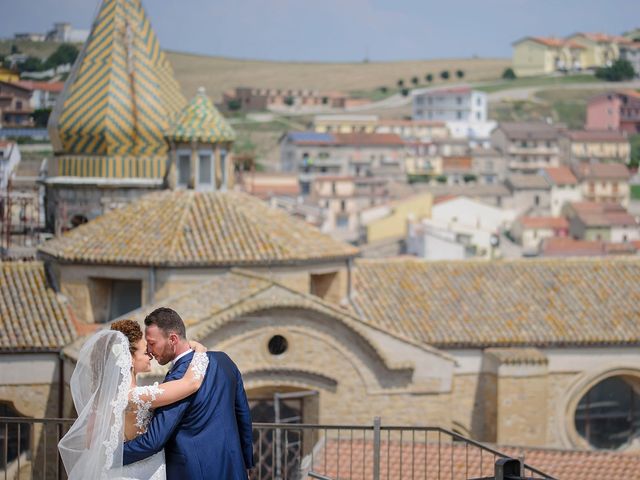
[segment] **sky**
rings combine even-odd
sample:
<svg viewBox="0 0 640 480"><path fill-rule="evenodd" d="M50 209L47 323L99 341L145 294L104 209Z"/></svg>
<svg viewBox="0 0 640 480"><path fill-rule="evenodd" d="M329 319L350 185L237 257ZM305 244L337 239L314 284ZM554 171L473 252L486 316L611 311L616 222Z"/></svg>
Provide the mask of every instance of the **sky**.
<svg viewBox="0 0 640 480"><path fill-rule="evenodd" d="M511 57L511 42L528 35L549 36L565 36L578 31L620 33L640 26L637 0L294 0L142 0L163 49L210 55L240 58L286 61L318 61L359 62L366 58L372 61L415 60L442 58L495 57ZM0 37L7 38L18 32L46 32L55 21L69 21L76 28L89 30L100 0L0 0Z"/></svg>

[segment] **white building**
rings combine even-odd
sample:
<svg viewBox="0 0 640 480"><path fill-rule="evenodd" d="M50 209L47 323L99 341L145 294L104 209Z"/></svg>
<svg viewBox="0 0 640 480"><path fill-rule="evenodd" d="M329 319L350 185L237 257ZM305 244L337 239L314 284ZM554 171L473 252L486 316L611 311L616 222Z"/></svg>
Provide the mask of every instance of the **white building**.
<svg viewBox="0 0 640 480"><path fill-rule="evenodd" d="M430 90L418 90L413 93L412 108L412 116L414 120L439 121L445 122L453 138L487 138L495 127L497 122L487 120L487 94L478 90L474 90L467 86L461 86L446 89Z"/></svg>
<svg viewBox="0 0 640 480"><path fill-rule="evenodd" d="M583 200L582 191L577 179L571 170L565 166L560 167L552 167L541 170L541 174L551 186L550 195L550 212L552 217L558 217L562 216L562 211L565 204Z"/></svg>
<svg viewBox="0 0 640 480"><path fill-rule="evenodd" d="M7 186L9 179L19 163L21 159L21 155L17 143L0 140L0 192L6 191Z"/></svg>
<svg viewBox="0 0 640 480"><path fill-rule="evenodd" d="M446 200L435 204L432 208L431 219L427 219L420 222L421 228L410 229L409 237L407 243L409 252L428 259L440 259L467 258L473 252L475 256L486 257L493 257L499 255L493 243L499 236L500 232L507 229L514 219L516 215L513 210L494 207L478 201L463 196ZM449 253L443 253L434 249L438 245L444 249ZM465 247L460 249L459 244Z"/></svg>

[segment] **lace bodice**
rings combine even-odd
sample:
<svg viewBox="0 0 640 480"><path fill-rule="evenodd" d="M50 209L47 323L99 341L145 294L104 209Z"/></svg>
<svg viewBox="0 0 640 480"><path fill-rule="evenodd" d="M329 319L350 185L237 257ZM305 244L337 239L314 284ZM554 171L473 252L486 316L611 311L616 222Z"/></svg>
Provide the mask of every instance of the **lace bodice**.
<svg viewBox="0 0 640 480"><path fill-rule="evenodd" d="M165 394L165 390L156 381L153 385L147 386L137 386L131 389L129 403L127 410L135 413L135 419L136 435L140 435L146 432L149 423L152 417L153 402ZM199 380L203 378L209 363L208 355L204 352L198 352L194 354L189 367L194 379Z"/></svg>

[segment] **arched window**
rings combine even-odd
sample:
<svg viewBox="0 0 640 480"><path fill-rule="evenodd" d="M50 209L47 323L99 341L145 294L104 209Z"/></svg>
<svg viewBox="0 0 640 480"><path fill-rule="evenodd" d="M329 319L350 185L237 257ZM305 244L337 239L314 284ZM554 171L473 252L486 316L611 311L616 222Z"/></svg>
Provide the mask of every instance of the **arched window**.
<svg viewBox="0 0 640 480"><path fill-rule="evenodd" d="M576 409L574 419L577 432L593 447L599 449L618 449L630 443L635 439L640 437L640 381L624 376L614 376L606 379L598 383L588 390L580 400Z"/></svg>

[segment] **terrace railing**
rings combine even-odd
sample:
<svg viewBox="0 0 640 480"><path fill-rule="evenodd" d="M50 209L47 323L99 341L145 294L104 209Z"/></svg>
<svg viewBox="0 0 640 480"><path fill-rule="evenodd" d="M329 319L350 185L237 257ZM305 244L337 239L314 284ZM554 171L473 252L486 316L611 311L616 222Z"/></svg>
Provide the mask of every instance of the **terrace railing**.
<svg viewBox="0 0 640 480"><path fill-rule="evenodd" d="M250 480L296 480L309 479L374 480L419 479L440 480L469 479L493 476L495 460L509 457L505 453L440 427L381 426L380 418L375 418L371 425L325 425L258 423L253 425L255 467L250 474ZM67 478L57 450L57 444L74 420L67 419L0 418L0 480L47 479L56 480ZM526 463L523 462L523 477L555 480L551 476Z"/></svg>

